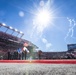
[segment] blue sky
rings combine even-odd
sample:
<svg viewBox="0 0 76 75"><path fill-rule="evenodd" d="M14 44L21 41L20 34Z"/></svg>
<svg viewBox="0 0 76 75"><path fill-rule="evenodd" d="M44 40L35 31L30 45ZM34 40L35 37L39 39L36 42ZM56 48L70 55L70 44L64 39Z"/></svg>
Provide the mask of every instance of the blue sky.
<svg viewBox="0 0 76 75"><path fill-rule="evenodd" d="M43 51L67 51L67 44L76 43L76 34L75 36L76 32L76 0L0 0L0 22L4 23L9 26L13 26L12 27L17 29L21 31L25 34L23 38L28 40L35 44L36 45ZM37 22L36 17L37 17L37 13L43 9L43 7L45 11L46 9L50 14L51 12L50 18L51 18L48 24L44 25L39 24L39 22ZM8 31L9 32L11 33L12 32Z"/></svg>

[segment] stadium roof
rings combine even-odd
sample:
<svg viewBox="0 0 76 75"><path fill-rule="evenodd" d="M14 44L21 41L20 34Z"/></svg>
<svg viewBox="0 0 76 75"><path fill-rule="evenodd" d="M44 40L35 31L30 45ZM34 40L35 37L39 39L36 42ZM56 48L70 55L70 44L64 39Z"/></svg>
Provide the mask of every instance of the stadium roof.
<svg viewBox="0 0 76 75"><path fill-rule="evenodd" d="M23 47L24 42L25 43L28 43L29 46L33 46L36 50L38 47L29 41L18 37L13 35L11 34L13 33L9 34L7 33L8 29L12 29L11 30L16 32L20 34L21 34L21 38L24 34L22 31L18 31L18 30L11 27L12 26L7 26L6 24L2 23L0 23L0 27L2 27L2 26L6 28L7 28L5 32L0 31L0 45L1 47L10 48L10 47L13 48Z"/></svg>
<svg viewBox="0 0 76 75"><path fill-rule="evenodd" d="M21 34L21 37L25 34L21 31L20 31L17 29L10 26L8 26L4 23L0 23L0 27L4 27L8 29L5 30L5 34L8 30L9 29L13 31L11 34L13 34L14 32L18 32L16 33Z"/></svg>

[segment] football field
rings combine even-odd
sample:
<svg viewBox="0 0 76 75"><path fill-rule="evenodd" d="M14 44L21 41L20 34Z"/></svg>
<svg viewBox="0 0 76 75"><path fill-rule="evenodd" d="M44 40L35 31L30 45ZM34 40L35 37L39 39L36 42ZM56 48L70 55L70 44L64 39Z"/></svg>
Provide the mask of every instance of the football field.
<svg viewBox="0 0 76 75"><path fill-rule="evenodd" d="M76 64L54 64L48 63L50 64L46 63L16 63L18 62L14 63L16 62L12 63L13 62L9 63L2 63L1 61L0 66L0 75L76 75Z"/></svg>

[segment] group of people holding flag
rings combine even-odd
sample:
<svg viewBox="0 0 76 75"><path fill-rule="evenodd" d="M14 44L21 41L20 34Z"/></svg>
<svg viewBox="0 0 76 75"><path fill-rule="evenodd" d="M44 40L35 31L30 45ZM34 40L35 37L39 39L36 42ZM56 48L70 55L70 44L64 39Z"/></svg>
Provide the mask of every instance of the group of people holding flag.
<svg viewBox="0 0 76 75"><path fill-rule="evenodd" d="M29 53L29 50L27 48L28 46L29 45L24 43L23 48L19 48L16 50L9 50L8 53L8 60L26 60L27 53Z"/></svg>

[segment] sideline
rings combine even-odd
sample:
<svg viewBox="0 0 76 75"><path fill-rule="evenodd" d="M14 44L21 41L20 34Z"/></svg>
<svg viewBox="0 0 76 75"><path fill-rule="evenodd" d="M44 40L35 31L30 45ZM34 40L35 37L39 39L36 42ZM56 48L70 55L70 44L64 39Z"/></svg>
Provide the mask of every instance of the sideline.
<svg viewBox="0 0 76 75"><path fill-rule="evenodd" d="M40 63L49 64L76 64L76 60L74 59L70 60L72 59L65 59L61 60L63 59L59 60L60 59L56 60L0 60L0 63L38 63L42 64Z"/></svg>

